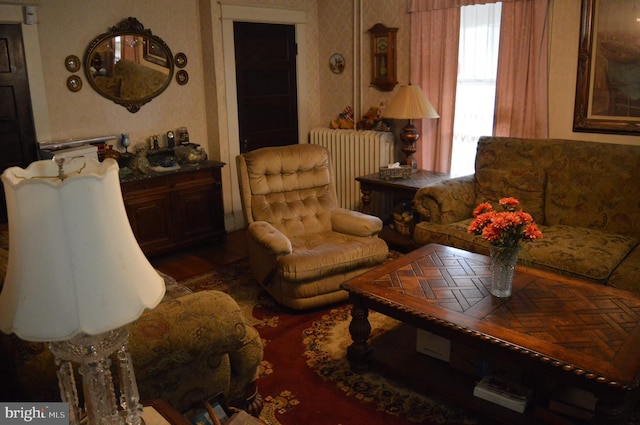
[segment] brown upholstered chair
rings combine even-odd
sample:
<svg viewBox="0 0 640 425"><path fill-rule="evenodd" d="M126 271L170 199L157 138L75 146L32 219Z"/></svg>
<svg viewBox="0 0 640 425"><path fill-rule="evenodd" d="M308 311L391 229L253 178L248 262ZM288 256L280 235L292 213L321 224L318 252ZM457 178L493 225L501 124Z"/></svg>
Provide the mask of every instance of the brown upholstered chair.
<svg viewBox="0 0 640 425"><path fill-rule="evenodd" d="M347 293L339 287L341 283L384 261L388 254L388 246L377 235L383 227L379 218L349 210L338 208L329 152L319 145L299 144L280 147L263 148L237 156L238 174L244 215L248 229L248 246L251 267L254 277L278 302L293 309L302 310L347 300Z"/></svg>
<svg viewBox="0 0 640 425"><path fill-rule="evenodd" d="M258 367L263 358L263 344L257 330L247 322L238 304L227 294L214 290L193 293L165 274L167 292L163 300L155 309L144 312L138 320L130 325L129 349L133 360L141 400L162 399L183 412L222 391L228 403L258 415L263 405L263 400L257 389ZM46 343L21 341L14 334L6 335L0 332L0 401L55 401L61 399L53 356ZM7 249L0 247L0 290L6 273Z"/></svg>

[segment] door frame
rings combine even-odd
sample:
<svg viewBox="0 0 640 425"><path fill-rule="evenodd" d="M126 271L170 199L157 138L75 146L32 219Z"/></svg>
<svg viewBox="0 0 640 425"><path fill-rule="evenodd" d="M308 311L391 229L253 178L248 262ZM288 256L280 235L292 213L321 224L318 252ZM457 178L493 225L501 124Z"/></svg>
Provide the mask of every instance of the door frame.
<svg viewBox="0 0 640 425"><path fill-rule="evenodd" d="M23 6L18 4L12 5L0 4L0 21L4 24L21 24L23 41L31 99L33 119L37 141L51 140L51 133L48 105L44 80L44 76L37 24L31 25L24 24Z"/></svg>
<svg viewBox="0 0 640 425"><path fill-rule="evenodd" d="M225 223L227 230L234 230L244 228L244 222L237 175L236 156L240 154L236 72L235 67L235 50L233 26L233 21L294 25L296 42L298 49L296 58L297 76L298 128L298 143L306 143L308 131L307 91L306 23L307 19L305 11L245 6L221 5L222 28L226 103L229 159L228 164L231 176L231 193L233 217L231 222Z"/></svg>

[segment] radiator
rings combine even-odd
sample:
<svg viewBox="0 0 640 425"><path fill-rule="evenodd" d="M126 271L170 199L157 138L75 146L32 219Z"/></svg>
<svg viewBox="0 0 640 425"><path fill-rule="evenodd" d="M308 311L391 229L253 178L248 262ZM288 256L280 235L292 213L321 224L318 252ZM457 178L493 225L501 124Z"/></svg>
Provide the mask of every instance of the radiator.
<svg viewBox="0 0 640 425"><path fill-rule="evenodd" d="M320 145L329 149L336 184L337 200L340 207L353 210L359 210L361 198L359 184L355 179L356 177L379 172L379 167L394 162L395 153L393 135L389 132L348 130L344 129L315 128L310 131L310 143Z"/></svg>

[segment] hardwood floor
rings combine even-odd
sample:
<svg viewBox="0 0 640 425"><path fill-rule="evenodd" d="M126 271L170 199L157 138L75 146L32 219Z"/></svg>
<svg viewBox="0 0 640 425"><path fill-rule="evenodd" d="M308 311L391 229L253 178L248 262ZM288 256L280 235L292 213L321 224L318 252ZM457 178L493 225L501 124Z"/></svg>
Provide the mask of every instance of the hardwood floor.
<svg viewBox="0 0 640 425"><path fill-rule="evenodd" d="M245 230L240 230L227 233L224 242L200 245L180 252L150 258L150 263L157 269L179 281L204 273L214 270L216 267L238 261L247 257L246 234Z"/></svg>

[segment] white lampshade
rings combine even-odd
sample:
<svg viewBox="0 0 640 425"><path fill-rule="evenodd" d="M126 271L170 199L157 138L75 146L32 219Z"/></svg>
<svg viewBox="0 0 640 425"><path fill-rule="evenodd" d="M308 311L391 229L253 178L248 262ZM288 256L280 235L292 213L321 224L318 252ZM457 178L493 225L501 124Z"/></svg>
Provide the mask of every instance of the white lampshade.
<svg viewBox="0 0 640 425"><path fill-rule="evenodd" d="M406 86L402 86L386 108L382 112L382 117L397 119L409 119L432 118L438 118L439 116L425 95L420 86L410 85Z"/></svg>
<svg viewBox="0 0 640 425"><path fill-rule="evenodd" d="M107 158L103 163L87 158L76 158L64 164L65 179L58 178L58 166L53 160L33 162L26 170L16 167L9 168L1 175L6 194L9 232L9 256L7 272L0 298L0 330L6 333L13 332L22 339L30 341L66 341L79 333L94 335L116 329L134 321L147 309L153 308L161 301L165 290L163 278L155 271L141 250L131 229L125 210L120 187L117 162Z"/></svg>

